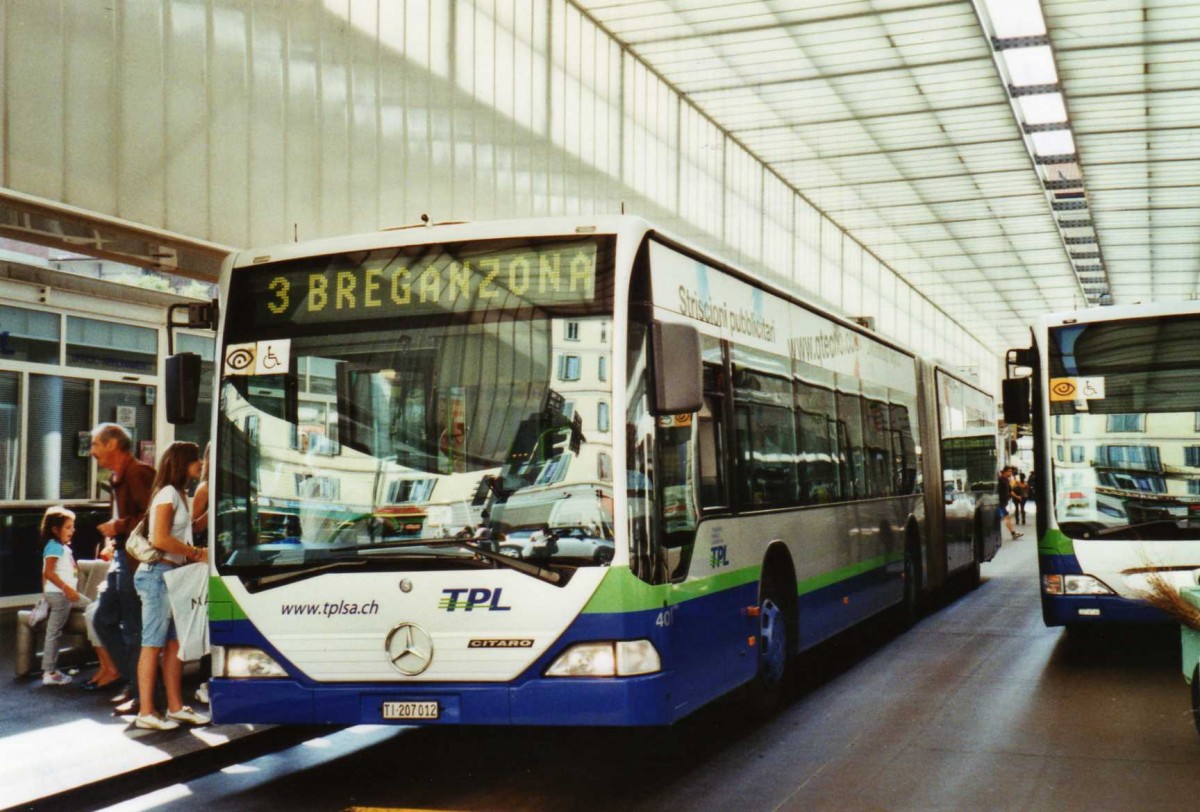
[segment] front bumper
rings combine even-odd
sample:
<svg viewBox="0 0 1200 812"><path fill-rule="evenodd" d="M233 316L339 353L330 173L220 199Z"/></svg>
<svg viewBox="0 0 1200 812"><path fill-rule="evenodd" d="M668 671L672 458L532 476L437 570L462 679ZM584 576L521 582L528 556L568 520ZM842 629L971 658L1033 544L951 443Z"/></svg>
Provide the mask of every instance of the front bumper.
<svg viewBox="0 0 1200 812"><path fill-rule="evenodd" d="M289 679L211 679L210 686L211 705L216 723L313 724L351 725L355 724L633 726L665 725L672 723L666 675L661 673L646 676L613 678L537 678L518 684L440 684L425 686L418 683L387 685L371 684L326 684L311 687ZM384 702L437 701L440 715L436 720L384 720L382 712Z"/></svg>

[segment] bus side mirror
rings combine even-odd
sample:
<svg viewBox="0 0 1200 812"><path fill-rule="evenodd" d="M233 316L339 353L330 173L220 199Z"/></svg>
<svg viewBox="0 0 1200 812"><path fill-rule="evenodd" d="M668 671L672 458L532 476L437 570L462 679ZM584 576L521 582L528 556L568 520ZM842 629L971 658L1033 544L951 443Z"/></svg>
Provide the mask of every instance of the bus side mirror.
<svg viewBox="0 0 1200 812"><path fill-rule="evenodd" d="M1003 414L1005 422L1010 425L1019 425L1029 423L1031 418L1030 397L1030 378L1005 378L1002 383Z"/></svg>
<svg viewBox="0 0 1200 812"><path fill-rule="evenodd" d="M686 414L699 411L703 405L703 378L700 336L696 329L688 325L671 323L653 322L651 326L651 340L653 357L655 416Z"/></svg>
<svg viewBox="0 0 1200 812"><path fill-rule="evenodd" d="M201 358L197 353L185 352L169 356L165 362L166 409L168 422L175 424L191 424L195 419L201 376Z"/></svg>

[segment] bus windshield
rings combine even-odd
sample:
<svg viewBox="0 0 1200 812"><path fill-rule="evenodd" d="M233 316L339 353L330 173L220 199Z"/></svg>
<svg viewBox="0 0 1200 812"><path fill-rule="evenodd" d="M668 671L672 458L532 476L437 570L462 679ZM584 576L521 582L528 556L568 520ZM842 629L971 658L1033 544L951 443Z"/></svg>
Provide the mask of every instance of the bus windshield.
<svg viewBox="0 0 1200 812"><path fill-rule="evenodd" d="M307 259L235 272L229 291L218 423L217 561L221 573L247 575L340 568L427 568L498 566L510 558L549 568L604 565L613 558L611 441L594 431L598 403L610 404L612 239L594 238L553 241L503 241L395 249Z"/></svg>
<svg viewBox="0 0 1200 812"><path fill-rule="evenodd" d="M1052 328L1049 335L1049 376L1051 461L1054 471L1054 514L1061 531L1074 538L1184 540L1200 539L1200 323L1192 317L1159 317Z"/></svg>

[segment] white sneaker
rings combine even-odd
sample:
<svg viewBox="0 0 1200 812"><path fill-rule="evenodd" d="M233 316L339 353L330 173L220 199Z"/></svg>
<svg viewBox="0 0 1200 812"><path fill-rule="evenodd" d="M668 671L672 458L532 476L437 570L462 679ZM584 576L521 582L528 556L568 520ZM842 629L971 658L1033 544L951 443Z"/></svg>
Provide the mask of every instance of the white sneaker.
<svg viewBox="0 0 1200 812"><path fill-rule="evenodd" d="M175 729L179 727L179 723L169 718L165 718L154 714L149 714L145 715L138 715L135 719L134 725L138 728L163 731Z"/></svg>
<svg viewBox="0 0 1200 812"><path fill-rule="evenodd" d="M208 687L208 683L204 681L195 692L194 697L197 702L201 704L208 705L210 704Z"/></svg>
<svg viewBox="0 0 1200 812"><path fill-rule="evenodd" d="M47 686L64 686L69 684L73 681L71 676L62 673L56 670L43 673L42 685Z"/></svg>
<svg viewBox="0 0 1200 812"><path fill-rule="evenodd" d="M212 718L207 715L197 712L188 706L184 706L178 711L168 712L167 719L176 722L183 722L198 726L210 724Z"/></svg>

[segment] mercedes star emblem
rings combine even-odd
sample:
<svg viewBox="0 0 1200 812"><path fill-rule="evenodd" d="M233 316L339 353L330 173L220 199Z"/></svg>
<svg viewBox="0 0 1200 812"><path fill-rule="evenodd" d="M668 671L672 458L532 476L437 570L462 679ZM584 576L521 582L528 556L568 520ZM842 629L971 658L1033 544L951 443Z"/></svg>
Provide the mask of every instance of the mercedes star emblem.
<svg viewBox="0 0 1200 812"><path fill-rule="evenodd" d="M418 624L410 622L398 624L389 634L384 645L388 659L392 666L406 676L414 676L426 670L432 662L433 652L433 642L431 636Z"/></svg>

